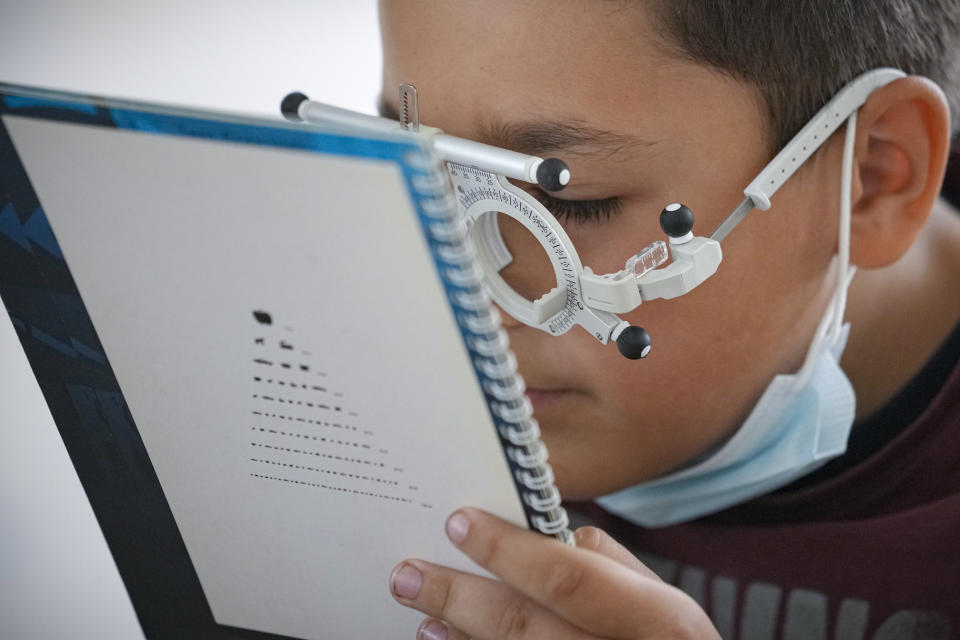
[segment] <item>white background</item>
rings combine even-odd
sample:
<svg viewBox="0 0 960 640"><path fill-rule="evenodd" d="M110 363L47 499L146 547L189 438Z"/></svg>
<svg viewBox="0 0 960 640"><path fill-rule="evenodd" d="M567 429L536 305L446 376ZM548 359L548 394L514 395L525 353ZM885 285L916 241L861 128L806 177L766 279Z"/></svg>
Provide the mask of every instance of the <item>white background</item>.
<svg viewBox="0 0 960 640"><path fill-rule="evenodd" d="M316 99L372 114L381 65L374 0L225 0L142 2L113 0L0 2L0 82L13 83L275 117L281 97L296 89ZM124 588L4 308L0 307L0 637L20 640L67 638L124 639L142 637Z"/></svg>

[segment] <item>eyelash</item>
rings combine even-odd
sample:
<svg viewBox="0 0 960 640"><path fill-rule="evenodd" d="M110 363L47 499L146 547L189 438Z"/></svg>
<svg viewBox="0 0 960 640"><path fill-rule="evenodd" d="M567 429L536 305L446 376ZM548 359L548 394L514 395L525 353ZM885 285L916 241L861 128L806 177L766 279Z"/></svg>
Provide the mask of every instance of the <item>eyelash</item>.
<svg viewBox="0 0 960 640"><path fill-rule="evenodd" d="M554 198L541 191L532 190L532 195L542 204L562 223L564 219L582 222L607 220L622 210L622 201L617 197L593 200L565 200Z"/></svg>

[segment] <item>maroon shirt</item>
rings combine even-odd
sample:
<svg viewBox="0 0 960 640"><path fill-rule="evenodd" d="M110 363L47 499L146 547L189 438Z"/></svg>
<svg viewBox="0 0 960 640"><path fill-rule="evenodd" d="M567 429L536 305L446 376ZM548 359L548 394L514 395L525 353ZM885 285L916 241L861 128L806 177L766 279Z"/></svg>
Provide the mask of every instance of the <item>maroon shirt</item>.
<svg viewBox="0 0 960 640"><path fill-rule="evenodd" d="M884 411L854 429L851 452L805 481L702 520L659 529L644 529L609 514L594 504L569 505L574 525L593 524L606 530L662 577L688 593L703 606L724 638L802 638L839 640L921 638L949 638L960 632L960 365L960 327L921 373Z"/></svg>

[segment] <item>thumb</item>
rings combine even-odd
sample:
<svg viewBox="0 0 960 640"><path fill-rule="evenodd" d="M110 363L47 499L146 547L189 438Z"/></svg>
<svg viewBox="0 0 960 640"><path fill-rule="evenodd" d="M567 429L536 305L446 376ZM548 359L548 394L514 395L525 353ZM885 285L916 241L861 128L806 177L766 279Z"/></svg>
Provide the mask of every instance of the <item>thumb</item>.
<svg viewBox="0 0 960 640"><path fill-rule="evenodd" d="M584 549L599 553L634 571L657 581L663 580L648 568L629 551L605 532L597 527L585 526L574 531L574 536L577 548Z"/></svg>

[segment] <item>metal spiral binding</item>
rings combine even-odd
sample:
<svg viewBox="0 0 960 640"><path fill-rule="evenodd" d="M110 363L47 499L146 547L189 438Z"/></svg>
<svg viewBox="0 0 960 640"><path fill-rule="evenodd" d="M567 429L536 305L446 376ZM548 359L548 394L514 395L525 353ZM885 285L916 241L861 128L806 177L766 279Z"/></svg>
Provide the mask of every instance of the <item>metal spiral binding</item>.
<svg viewBox="0 0 960 640"><path fill-rule="evenodd" d="M419 203L422 210L425 214L431 217L439 217L448 211L450 207L456 205L456 201L453 195L449 193L438 197L433 197L421 199Z"/></svg>
<svg viewBox="0 0 960 640"><path fill-rule="evenodd" d="M474 263L456 269L452 268L445 271L446 279L456 286L470 288L478 282L482 282L483 273L480 264Z"/></svg>
<svg viewBox="0 0 960 640"><path fill-rule="evenodd" d="M532 473L526 470L518 472L519 480L526 486L535 490L539 490L553 485L555 479L551 468L547 466L538 474Z"/></svg>
<svg viewBox="0 0 960 640"><path fill-rule="evenodd" d="M540 431L538 423L535 419L531 418L518 424L501 424L499 428L501 436L507 439L515 446L522 446L532 441L539 440L540 436Z"/></svg>
<svg viewBox="0 0 960 640"><path fill-rule="evenodd" d="M475 292L456 292L454 295L454 302L460 307L472 311L478 312L487 307L491 303L491 298L484 288L482 288Z"/></svg>
<svg viewBox="0 0 960 640"><path fill-rule="evenodd" d="M551 510L559 507L561 502L559 493L553 485L543 488L535 492L529 492L524 494L524 498L528 505L529 505L539 512Z"/></svg>
<svg viewBox="0 0 960 640"><path fill-rule="evenodd" d="M484 382L484 388L487 392L498 400L505 402L512 400L525 392L525 384L521 376L512 376L499 382L490 381L490 380Z"/></svg>
<svg viewBox="0 0 960 640"><path fill-rule="evenodd" d="M476 358L474 362L477 368L485 375L490 378L502 380L507 378L516 374L516 369L517 363L514 355L509 351L501 354L486 358ZM465 319L464 325L469 329L478 325Z"/></svg>
<svg viewBox="0 0 960 640"><path fill-rule="evenodd" d="M518 465L529 470L538 468L546 464L547 456L547 452L545 447L540 440L523 445L510 447L507 452L509 457Z"/></svg>
<svg viewBox="0 0 960 640"><path fill-rule="evenodd" d="M429 228L431 236L439 242L459 242L466 237L468 230L466 223L461 217L454 220L432 223Z"/></svg>
<svg viewBox="0 0 960 640"><path fill-rule="evenodd" d="M486 338L471 337L468 341L471 349L481 356L488 357L493 357L500 353L504 352L509 346L509 341L506 332L499 328L492 337Z"/></svg>
<svg viewBox="0 0 960 640"><path fill-rule="evenodd" d="M547 451L540 439L540 430L525 392L524 381L517 371L517 360L509 348L507 333L501 329L500 317L483 284L483 272L476 260L467 227L446 184L431 178L431 174L446 176L435 153L412 153L406 160L408 164L424 171L424 175L411 177L411 185L417 193L421 211L428 219L426 227L431 238L436 244L436 256L449 266L444 270L444 279L456 289L449 294L457 312L457 321L467 331L466 344L481 378L505 453L514 466L514 478L532 526L543 533L572 545L574 541L566 512L561 505L560 496L554 485L554 475L547 461Z"/></svg>
<svg viewBox="0 0 960 640"><path fill-rule="evenodd" d="M436 247L437 255L445 262L453 264L460 263L473 258L475 256L471 243L464 242L455 244L441 244Z"/></svg>
<svg viewBox="0 0 960 640"><path fill-rule="evenodd" d="M499 402L493 404L493 410L495 414L505 422L512 423L523 421L532 417L532 406L530 400L525 396L519 396L508 400L507 402Z"/></svg>

